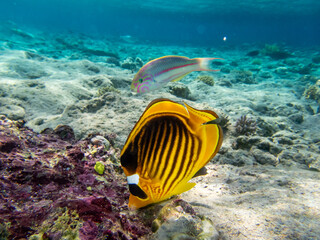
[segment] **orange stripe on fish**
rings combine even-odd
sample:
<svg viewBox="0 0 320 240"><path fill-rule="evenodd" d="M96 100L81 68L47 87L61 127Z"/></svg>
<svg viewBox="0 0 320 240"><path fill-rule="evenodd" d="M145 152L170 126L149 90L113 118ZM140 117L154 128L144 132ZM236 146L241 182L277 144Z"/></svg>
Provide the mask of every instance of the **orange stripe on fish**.
<svg viewBox="0 0 320 240"><path fill-rule="evenodd" d="M197 58L191 59L186 57L180 56L165 56L153 60L144 65L138 72L135 76L132 82L131 87L132 90L138 93L142 93L161 88L166 84L171 81L177 81L181 79L190 73L194 71L219 71L210 68L210 63L214 60L221 59L219 58Z"/></svg>

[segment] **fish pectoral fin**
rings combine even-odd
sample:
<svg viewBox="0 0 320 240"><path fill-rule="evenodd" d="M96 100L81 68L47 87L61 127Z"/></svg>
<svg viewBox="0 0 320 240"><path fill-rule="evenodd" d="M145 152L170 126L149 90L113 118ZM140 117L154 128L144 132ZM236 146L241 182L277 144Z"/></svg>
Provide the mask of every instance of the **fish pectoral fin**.
<svg viewBox="0 0 320 240"><path fill-rule="evenodd" d="M198 170L192 178L193 178L200 176L208 174L207 173L207 168L206 167L202 167L199 171Z"/></svg>
<svg viewBox="0 0 320 240"><path fill-rule="evenodd" d="M189 72L185 74L180 77L179 77L175 79L171 81L174 82L175 82L180 80L186 76L187 75L191 73L192 72Z"/></svg>
<svg viewBox="0 0 320 240"><path fill-rule="evenodd" d="M178 195L189 190L195 186L197 184L195 183L185 182L187 183L182 183L177 186L175 190L174 190L172 195Z"/></svg>

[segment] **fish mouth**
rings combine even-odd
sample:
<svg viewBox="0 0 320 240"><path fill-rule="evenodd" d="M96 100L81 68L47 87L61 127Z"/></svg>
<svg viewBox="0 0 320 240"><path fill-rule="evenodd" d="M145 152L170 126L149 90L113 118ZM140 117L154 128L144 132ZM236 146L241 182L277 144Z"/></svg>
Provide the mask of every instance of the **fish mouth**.
<svg viewBox="0 0 320 240"><path fill-rule="evenodd" d="M131 87L131 91L135 91L136 87L134 84L131 84L130 89Z"/></svg>

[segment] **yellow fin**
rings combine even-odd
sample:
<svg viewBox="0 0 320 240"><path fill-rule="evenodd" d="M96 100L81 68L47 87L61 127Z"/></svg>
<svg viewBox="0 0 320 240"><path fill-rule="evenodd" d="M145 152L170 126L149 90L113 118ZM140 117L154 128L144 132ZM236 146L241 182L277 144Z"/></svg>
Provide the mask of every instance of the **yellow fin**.
<svg viewBox="0 0 320 240"><path fill-rule="evenodd" d="M171 195L171 196L180 194L189 190L195 186L196 184L197 183L184 182L182 183L180 183L174 190L170 195Z"/></svg>

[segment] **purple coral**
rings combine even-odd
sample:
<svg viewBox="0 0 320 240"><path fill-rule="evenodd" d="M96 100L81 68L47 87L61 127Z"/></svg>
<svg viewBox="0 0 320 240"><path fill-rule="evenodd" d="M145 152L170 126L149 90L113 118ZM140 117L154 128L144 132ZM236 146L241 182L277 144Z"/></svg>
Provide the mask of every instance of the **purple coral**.
<svg viewBox="0 0 320 240"><path fill-rule="evenodd" d="M103 182L98 179L93 166L96 161L102 161L109 152L102 150L92 154L93 145L87 140L72 143L62 139L54 134L36 134L29 129L21 126L16 122L3 117L0 120L0 225L8 235L8 239L26 239L34 234L38 234L45 228L41 225L45 223L47 232L44 233L43 238L60 239L63 233L55 231L53 227L55 222L62 216L61 209L68 213L75 212L78 217L78 228L73 228L71 220L69 229L75 230L81 239L138 239L150 233L151 229L144 223L142 218L136 214L127 214L128 209L127 204L129 195L124 175L118 173L119 169L117 165L107 164Z"/></svg>
<svg viewBox="0 0 320 240"><path fill-rule="evenodd" d="M236 121L235 128L236 133L239 137L239 135L244 135L248 136L253 134L256 132L257 128L257 122L252 119L246 117L248 116L244 115L243 115Z"/></svg>

